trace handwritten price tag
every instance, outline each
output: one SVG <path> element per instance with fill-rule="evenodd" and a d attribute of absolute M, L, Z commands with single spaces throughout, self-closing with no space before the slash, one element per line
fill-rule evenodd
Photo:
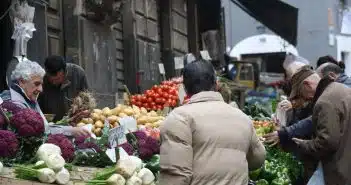
<path fill-rule="evenodd" d="M 127 142 L 127 139 L 124 131 L 125 131 L 124 125 L 123 127 L 121 124 L 121 126 L 114 128 L 109 131 L 109 139 L 108 139 L 111 146 L 113 148 L 117 147 L 120 144 L 122 144 Z"/>

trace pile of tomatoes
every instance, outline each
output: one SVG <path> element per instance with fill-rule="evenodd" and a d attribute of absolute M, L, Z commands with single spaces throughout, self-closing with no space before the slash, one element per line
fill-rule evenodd
<path fill-rule="evenodd" d="M 166 107 L 176 107 L 178 104 L 179 99 L 178 96 L 178 83 L 174 81 L 164 81 L 159 85 L 155 85 L 150 89 L 145 91 L 144 94 L 133 95 L 130 100 L 132 105 L 133 105 L 146 108 L 148 110 L 163 110 L 165 106 Z"/>

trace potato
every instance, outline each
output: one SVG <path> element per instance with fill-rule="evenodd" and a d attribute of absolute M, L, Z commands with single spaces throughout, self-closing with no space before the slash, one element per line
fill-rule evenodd
<path fill-rule="evenodd" d="M 112 115 L 112 111 L 107 107 L 105 107 L 102 111 L 103 115 L 107 117 Z"/>
<path fill-rule="evenodd" d="M 145 127 L 150 128 L 154 127 L 153 126 L 153 124 L 151 123 L 147 123 L 146 122 Z"/>
<path fill-rule="evenodd" d="M 148 122 L 153 123 L 157 121 L 158 121 L 158 117 L 148 117 Z"/>
<path fill-rule="evenodd" d="M 118 116 L 121 118 L 128 116 L 128 115 L 122 112 L 121 113 L 120 112 Z"/>
<path fill-rule="evenodd" d="M 160 120 L 162 121 L 166 118 L 162 116 L 158 116 L 157 119 L 157 121 L 161 121 Z"/>
<path fill-rule="evenodd" d="M 118 117 L 114 115 L 112 116 L 107 117 L 107 119 L 109 122 L 110 123 L 114 123 L 118 121 Z"/>
<path fill-rule="evenodd" d="M 101 121 L 99 120 L 95 122 L 95 126 L 98 128 L 103 128 L 104 127 L 104 123 Z"/>
<path fill-rule="evenodd" d="M 100 119 L 98 120 L 105 121 L 106 117 L 104 115 L 100 115 Z"/>
<path fill-rule="evenodd" d="M 117 107 L 111 110 L 113 116 L 114 115 L 119 115 L 117 114 L 121 113 L 122 109 L 122 106 L 119 104 Z"/>
<path fill-rule="evenodd" d="M 143 116 L 137 119 L 137 124 L 144 124 L 148 122 L 148 117 L 147 116 Z"/>
<path fill-rule="evenodd" d="M 97 128 L 92 132 L 97 136 L 101 136 L 102 132 L 102 129 L 101 128 Z"/>
<path fill-rule="evenodd" d="M 115 125 L 111 124 L 109 126 L 110 129 L 114 128 L 114 126 Z"/>
<path fill-rule="evenodd" d="M 101 114 L 102 112 L 103 111 L 99 109 L 95 109 L 94 108 L 93 113 L 96 113 Z"/>
<path fill-rule="evenodd" d="M 126 115 L 130 116 L 134 114 L 134 112 L 132 108 L 126 108 L 128 109 L 124 109 L 124 111 L 123 111 Z"/>
<path fill-rule="evenodd" d="M 100 118 L 100 114 L 96 113 L 92 113 L 91 116 L 91 118 L 95 121 L 99 120 Z"/>
<path fill-rule="evenodd" d="M 158 115 L 155 111 L 151 111 L 147 114 L 154 117 L 158 116 Z"/>
<path fill-rule="evenodd" d="M 148 113 L 146 109 L 143 107 L 141 109 L 141 114 L 147 114 Z"/>
<path fill-rule="evenodd" d="M 76 127 L 81 127 L 87 125 L 85 123 L 81 122 L 77 124 Z"/>

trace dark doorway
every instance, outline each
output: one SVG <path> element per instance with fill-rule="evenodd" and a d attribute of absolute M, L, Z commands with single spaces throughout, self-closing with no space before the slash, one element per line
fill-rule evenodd
<path fill-rule="evenodd" d="M 11 0 L 3 0 L 1 1 L 0 2 L 0 16 L 5 16 L 0 19 L 0 91 L 7 89 L 6 78 L 6 70 L 8 63 L 11 59 L 12 58 L 13 46 L 13 42 L 11 38 L 13 29 L 9 14 L 9 9 L 11 5 Z"/>

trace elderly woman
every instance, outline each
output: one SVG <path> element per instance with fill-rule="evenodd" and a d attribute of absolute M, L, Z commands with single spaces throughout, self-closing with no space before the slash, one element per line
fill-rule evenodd
<path fill-rule="evenodd" d="M 23 61 L 18 64 L 12 73 L 11 78 L 12 82 L 13 82 L 9 90 L 5 90 L 0 96 L 5 101 L 10 100 L 19 106 L 23 108 L 30 108 L 36 111 L 40 114 L 44 121 L 46 126 L 46 132 L 53 134 L 64 134 L 68 136 L 73 136 L 88 135 L 91 133 L 84 129 L 80 128 L 76 128 L 69 126 L 49 126 L 47 121 L 38 104 L 37 99 L 39 95 L 42 91 L 43 78 L 45 74 L 45 71 L 38 63 L 29 61 Z"/>

